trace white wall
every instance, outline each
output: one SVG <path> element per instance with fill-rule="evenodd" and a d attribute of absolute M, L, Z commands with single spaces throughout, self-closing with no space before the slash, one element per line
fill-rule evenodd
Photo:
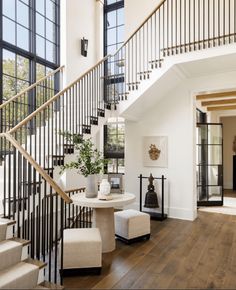
<path fill-rule="evenodd" d="M 136 204 L 137 209 L 139 205 L 139 184 L 138 175 L 141 173 L 148 176 L 151 173 L 155 176 L 165 175 L 168 180 L 168 188 L 166 192 L 169 198 L 168 204 L 165 206 L 169 207 L 169 217 L 192 220 L 196 217 L 197 213 L 196 178 L 196 144 L 195 106 L 194 96 L 199 93 L 204 91 L 225 90 L 231 89 L 235 84 L 236 72 L 225 72 L 220 74 L 214 74 L 191 78 L 183 78 L 181 83 L 165 95 L 147 111 L 143 111 L 143 117 L 137 122 L 127 121 L 126 132 L 126 162 L 125 166 L 126 180 L 125 190 L 136 194 L 137 199 Z M 144 167 L 142 163 L 142 144 L 143 136 L 168 136 L 168 168 Z M 158 80 L 154 87 L 157 89 L 151 89 L 146 92 L 143 97 L 153 93 L 156 97 L 158 93 Z"/>
<path fill-rule="evenodd" d="M 148 0 L 142 1 L 138 0 L 125 0 L 125 39 L 127 39 L 137 28 L 149 15 L 159 4 L 162 0 Z"/>
<path fill-rule="evenodd" d="M 102 37 L 103 25 L 103 6 L 99 1 L 91 0 L 62 0 L 61 3 L 61 64 L 66 64 L 66 77 L 65 82 L 66 84 L 70 83 L 76 79 L 95 64 L 99 60 L 102 58 L 103 52 L 103 41 Z M 87 58 L 81 55 L 81 39 L 84 37 L 89 40 L 88 54 Z"/>
<path fill-rule="evenodd" d="M 193 112 L 192 114 L 193 107 L 190 95 L 186 89 L 179 87 L 178 90 L 173 91 L 156 105 L 145 115 L 143 119 L 138 122 L 131 122 L 127 121 L 126 128 L 126 157 L 125 161 L 126 183 L 126 191 L 135 193 L 138 198 L 139 188 L 139 182 L 137 177 L 141 173 L 147 176 L 151 173 L 155 176 L 160 177 L 163 173 L 167 178 L 168 187 L 165 193 L 169 198 L 169 216 L 193 220 L 194 219 L 193 208 L 193 189 L 194 185 L 193 174 L 193 128 Z M 143 136 L 168 136 L 168 168 L 144 167 L 142 163 L 143 146 L 142 148 Z"/>

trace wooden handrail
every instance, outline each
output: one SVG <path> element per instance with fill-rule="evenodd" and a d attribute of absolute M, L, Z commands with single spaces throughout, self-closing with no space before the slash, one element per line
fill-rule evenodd
<path fill-rule="evenodd" d="M 48 77 L 52 76 L 58 72 L 64 69 L 66 67 L 64 66 L 65 65 L 61 66 L 52 72 L 45 76 L 39 80 L 22 91 L 16 95 L 12 97 L 2 104 L 0 105 L 0 109 L 4 108 L 6 105 L 18 98 L 22 95 L 26 93 L 35 87 L 40 83 L 47 79 Z"/>
<path fill-rule="evenodd" d="M 167 0 L 162 0 L 159 4 L 145 19 L 138 27 L 128 38 L 119 49 L 115 52 L 113 56 L 115 56 L 124 46 L 125 48 L 125 46 L 132 38 L 143 26 L 156 12 L 156 11 L 160 9 L 160 8 L 166 1 Z"/>
<path fill-rule="evenodd" d="M 80 187 L 82 188 L 70 189 L 65 191 L 65 193 L 79 192 L 83 191 L 82 192 L 87 188 L 83 187 Z"/>
<path fill-rule="evenodd" d="M 1 132 L 0 137 L 4 138 L 5 137 L 24 157 L 35 169 L 47 182 L 61 197 L 66 203 L 72 203 L 72 201 L 69 197 L 57 184 L 46 172 L 28 153 L 17 141 L 13 136 L 8 133 L 2 133 Z"/>
<path fill-rule="evenodd" d="M 61 91 L 55 95 L 41 106 L 32 113 L 10 130 L 7 132 L 11 134 L 13 133 L 30 121 L 33 117 L 42 111 L 49 106 L 52 102 L 56 100 L 74 85 L 78 82 L 85 76 L 88 74 L 95 68 L 102 63 L 112 55 L 107 55 L 101 60 L 77 79 Z"/>

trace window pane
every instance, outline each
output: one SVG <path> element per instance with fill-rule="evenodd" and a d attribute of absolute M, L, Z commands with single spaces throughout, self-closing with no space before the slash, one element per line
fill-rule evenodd
<path fill-rule="evenodd" d="M 36 66 L 36 81 L 37 81 L 45 76 L 45 66 L 42 65 L 37 63 Z"/>
<path fill-rule="evenodd" d="M 125 164 L 124 159 L 118 159 L 118 173 L 125 173 Z"/>
<path fill-rule="evenodd" d="M 36 36 L 36 54 L 41 57 L 44 58 L 45 58 L 45 41 L 42 37 L 38 36 Z"/>
<path fill-rule="evenodd" d="M 28 81 L 29 79 L 29 61 L 28 59 L 21 56 L 17 55 L 17 78 L 21 78 L 20 79 Z"/>
<path fill-rule="evenodd" d="M 55 45 L 52 43 L 48 41 L 46 41 L 46 59 L 49 61 L 54 62 L 55 60 Z"/>
<path fill-rule="evenodd" d="M 55 5 L 51 0 L 47 0 L 46 3 L 46 17 L 54 22 L 55 22 Z"/>
<path fill-rule="evenodd" d="M 28 51 L 29 49 L 29 30 L 19 25 L 17 25 L 17 46 L 23 49 Z"/>
<path fill-rule="evenodd" d="M 117 25 L 121 25 L 124 24 L 124 9 L 121 9 L 117 10 Z"/>
<path fill-rule="evenodd" d="M 124 26 L 121 26 L 116 29 L 118 29 L 117 33 L 117 37 L 118 43 L 122 43 L 124 40 Z"/>
<path fill-rule="evenodd" d="M 24 81 L 18 80 L 17 81 L 17 92 L 15 93 L 19 93 L 25 89 L 29 86 L 29 83 Z"/>
<path fill-rule="evenodd" d="M 107 28 L 111 28 L 116 26 L 117 25 L 116 20 L 116 11 L 111 11 L 113 12 L 109 12 L 107 15 Z"/>
<path fill-rule="evenodd" d="M 45 19 L 44 17 L 37 13 L 36 14 L 36 33 L 44 37 L 45 37 Z"/>
<path fill-rule="evenodd" d="M 3 0 L 2 4 L 3 6 L 3 14 L 14 20 L 15 20 L 15 0 Z"/>
<path fill-rule="evenodd" d="M 112 28 L 114 29 L 109 29 L 107 32 L 107 45 L 111 45 L 116 43 L 117 42 L 116 39 L 116 28 Z"/>
<path fill-rule="evenodd" d="M 4 17 L 3 18 L 3 40 L 4 40 L 10 43 L 15 45 L 16 44 L 15 29 L 15 22 L 12 21 Z"/>
<path fill-rule="evenodd" d="M 117 48 L 117 46 L 115 45 L 110 45 L 112 46 L 108 46 L 107 49 L 107 54 L 114 54 L 116 52 Z"/>
<path fill-rule="evenodd" d="M 3 75 L 3 95 L 4 99 L 8 99 L 16 94 L 16 80 L 15 78 Z"/>
<path fill-rule="evenodd" d="M 18 0 L 17 3 L 17 22 L 28 28 L 29 28 L 29 10 L 28 6 L 27 6 Z"/>
<path fill-rule="evenodd" d="M 45 0 L 37 0 L 35 1 L 36 3 L 36 11 L 37 11 L 44 15 L 45 13 Z"/>
<path fill-rule="evenodd" d="M 108 160 L 108 164 L 107 168 L 108 167 L 107 169 L 108 173 L 117 173 L 117 160 L 115 159 L 110 159 Z"/>
<path fill-rule="evenodd" d="M 15 59 L 16 55 L 13 53 L 6 50 L 3 50 L 3 73 L 5 74 L 9 74 L 7 75 L 14 76 L 14 78 L 16 74 L 15 73 Z"/>
<path fill-rule="evenodd" d="M 55 42 L 55 26 L 51 21 L 47 20 L 46 21 L 46 38 L 52 42 L 56 43 Z"/>
<path fill-rule="evenodd" d="M 125 126 L 124 124 L 118 124 L 118 134 L 124 134 Z"/>

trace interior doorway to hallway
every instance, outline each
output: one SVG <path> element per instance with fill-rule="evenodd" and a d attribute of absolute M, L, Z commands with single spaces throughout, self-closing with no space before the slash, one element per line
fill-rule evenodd
<path fill-rule="evenodd" d="M 221 123 L 216 123 L 198 122 L 197 125 L 197 151 L 196 149 L 197 154 L 196 158 L 197 162 L 197 166 L 196 170 L 197 174 L 197 192 L 198 196 L 197 205 L 200 206 L 222 206 L 224 201 L 223 180 L 223 127 Z"/>
<path fill-rule="evenodd" d="M 227 115 L 233 112 L 218 112 L 210 115 L 210 118 L 205 112 L 203 115 L 205 119 L 199 121 L 203 121 L 204 125 L 200 123 L 197 124 L 197 178 L 198 200 L 198 208 L 202 211 L 214 212 L 226 214 L 236 215 L 236 187 L 235 189 L 236 170 L 234 169 L 236 160 L 235 154 L 233 150 L 233 142 L 236 135 L 236 113 L 232 116 Z M 208 188 L 216 188 L 221 186 L 222 194 L 219 187 L 218 190 L 208 190 Z M 218 123 L 207 123 L 208 120 L 218 121 Z M 217 124 L 221 129 L 216 129 Z M 222 150 L 220 150 L 220 144 L 222 144 Z M 199 111 L 199 115 L 203 112 Z M 211 141 L 209 144 L 209 138 Z M 221 195 L 221 201 L 219 200 Z M 221 137 L 222 143 L 220 140 Z"/>

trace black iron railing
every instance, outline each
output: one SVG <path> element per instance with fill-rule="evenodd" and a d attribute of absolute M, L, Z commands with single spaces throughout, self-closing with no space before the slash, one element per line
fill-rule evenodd
<path fill-rule="evenodd" d="M 236 41 L 236 2 L 233 0 L 163 0 L 157 8 L 151 13 L 118 50 L 114 55 L 109 57 L 106 64 L 106 72 L 105 76 L 107 87 L 107 99 L 111 98 L 115 103 L 127 99 L 130 92 L 138 89 L 141 83 L 150 78 L 150 75 L 157 69 L 161 67 L 166 57 L 173 55 L 229 44 Z"/>

